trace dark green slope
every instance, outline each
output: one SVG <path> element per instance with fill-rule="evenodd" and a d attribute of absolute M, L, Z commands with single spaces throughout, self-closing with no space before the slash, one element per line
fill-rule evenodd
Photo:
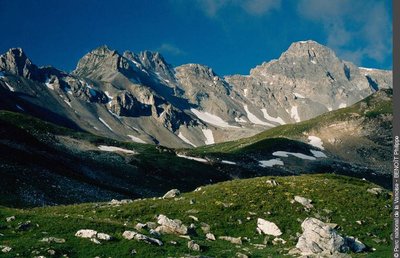
<path fill-rule="evenodd" d="M 132 198 L 161 195 L 171 188 L 177 188 L 188 191 L 193 189 L 200 185 L 229 179 L 230 178 L 209 165 L 177 157 L 173 150 L 152 145 L 121 142 L 100 137 L 91 134 L 78 132 L 51 124 L 23 114 L 0 111 L 0 177 L 0 189 L 1 203 L 14 206 L 60 204 L 92 201 L 107 200 L 114 198 Z M 106 152 L 99 149 L 100 145 L 118 147 L 134 151 L 138 153 L 133 155 L 120 152 Z"/>

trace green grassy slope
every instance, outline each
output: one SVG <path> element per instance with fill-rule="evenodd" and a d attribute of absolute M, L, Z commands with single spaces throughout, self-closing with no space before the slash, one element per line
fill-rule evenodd
<path fill-rule="evenodd" d="M 138 257 L 181 257 L 187 254 L 196 255 L 200 254 L 216 257 L 234 257 L 237 251 L 255 257 L 281 257 L 296 245 L 296 232 L 301 232 L 300 223 L 307 217 L 316 217 L 323 221 L 336 223 L 340 226 L 339 233 L 343 235 L 351 235 L 357 237 L 371 248 L 377 249 L 360 255 L 351 254 L 355 257 L 389 257 L 390 251 L 391 215 L 391 202 L 390 193 L 375 196 L 366 190 L 376 186 L 368 182 L 348 177 L 324 174 L 274 178 L 280 184 L 273 187 L 266 183 L 267 177 L 231 181 L 203 187 L 199 191 L 182 194 L 179 198 L 166 200 L 158 199 L 146 199 L 119 206 L 111 206 L 105 203 L 90 203 L 77 205 L 48 207 L 23 210 L 7 208 L 0 208 L 0 233 L 4 235 L 0 237 L 0 245 L 7 245 L 14 249 L 1 257 L 15 257 L 17 253 L 22 257 L 31 257 L 39 255 L 48 256 L 47 249 L 56 250 L 57 258 L 66 253 L 69 257 L 130 257 L 131 250 L 135 249 Z M 123 230 L 134 230 L 136 223 L 156 222 L 155 217 L 159 214 L 165 214 L 170 218 L 182 220 L 185 225 L 192 223 L 196 225 L 195 233 L 190 236 L 203 247 L 203 252 L 188 251 L 187 240 L 174 235 L 163 235 L 159 238 L 165 243 L 161 247 L 121 238 Z M 271 245 L 272 237 L 266 238 L 256 233 L 256 222 L 259 217 L 276 223 L 283 233 L 282 238 L 288 242 L 283 245 Z M 113 235 L 114 240 L 97 245 L 86 239 L 74 237 L 75 231 L 87 228 Z M 222 240 L 206 241 L 205 236 L 201 229 L 201 223 L 206 223 L 210 225 L 212 233 L 217 236 L 247 237 L 249 241 L 243 241 L 243 245 L 235 245 Z M 291 203 L 295 194 L 314 200 L 314 208 L 307 212 L 299 203 Z M 49 244 L 38 241 L 48 236 L 63 238 L 67 241 L 62 244 Z M 24 231 L 16 230 L 17 224 L 31 220 L 31 227 Z M 10 222 L 4 221 L 7 216 L 15 216 L 17 220 Z M 254 244 L 264 244 L 268 247 L 259 250 Z M 197 217 L 199 221 L 194 221 L 189 215 Z M 177 241 L 175 246 L 168 241 Z M 150 235 L 146 229 L 141 232 Z M 363 224 L 358 224 L 359 219 Z"/>

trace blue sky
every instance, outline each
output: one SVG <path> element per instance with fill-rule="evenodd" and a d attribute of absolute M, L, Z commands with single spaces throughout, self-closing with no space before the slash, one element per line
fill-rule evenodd
<path fill-rule="evenodd" d="M 1 54 L 12 47 L 22 47 L 36 65 L 52 65 L 63 70 L 72 71 L 81 57 L 92 49 L 104 44 L 119 51 L 130 50 L 137 52 L 144 50 L 160 51 L 170 63 L 175 66 L 186 63 L 200 63 L 210 66 L 219 74 L 248 74 L 250 69 L 261 63 L 278 57 L 295 41 L 312 39 L 332 48 L 340 58 L 352 61 L 361 66 L 392 69 L 392 2 L 385 0 L 141 0 L 71 0 L 67 1 L 55 0 L 0 0 L 0 25 L 1 30 L 0 49 Z"/>

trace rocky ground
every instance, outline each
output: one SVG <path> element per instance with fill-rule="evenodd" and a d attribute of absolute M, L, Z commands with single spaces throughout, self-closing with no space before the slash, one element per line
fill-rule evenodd
<path fill-rule="evenodd" d="M 48 207 L 23 210 L 0 207 L 0 240 L 2 257 L 243 257 L 388 257 L 390 253 L 391 213 L 391 193 L 369 182 L 342 176 L 328 175 L 306 175 L 274 178 L 268 177 L 232 181 L 198 188 L 193 192 L 181 194 L 177 189 L 170 191 L 160 198 L 113 201 L 105 203 L 92 203 L 77 205 Z"/>

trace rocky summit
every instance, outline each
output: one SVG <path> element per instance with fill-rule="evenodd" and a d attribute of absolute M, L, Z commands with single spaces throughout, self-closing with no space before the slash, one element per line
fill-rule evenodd
<path fill-rule="evenodd" d="M 317 116 L 323 113 L 349 106 L 382 89 L 392 88 L 392 72 L 359 67 L 338 58 L 332 50 L 314 41 L 294 42 L 278 59 L 265 62 L 251 70 L 249 75 L 239 75 L 221 76 L 211 68 L 201 64 L 187 64 L 175 67 L 169 64 L 160 53 L 147 51 L 136 53 L 126 51 L 122 54 L 105 46 L 95 49 L 80 59 L 75 70 L 70 73 L 51 67 L 37 67 L 20 48 L 14 48 L 0 56 L 0 95 L 4 101 L 0 104 L 0 108 L 25 113 L 67 127 L 85 131 L 117 140 L 156 144 L 172 147 L 194 147 L 243 138 L 280 125 L 300 122 Z"/>

